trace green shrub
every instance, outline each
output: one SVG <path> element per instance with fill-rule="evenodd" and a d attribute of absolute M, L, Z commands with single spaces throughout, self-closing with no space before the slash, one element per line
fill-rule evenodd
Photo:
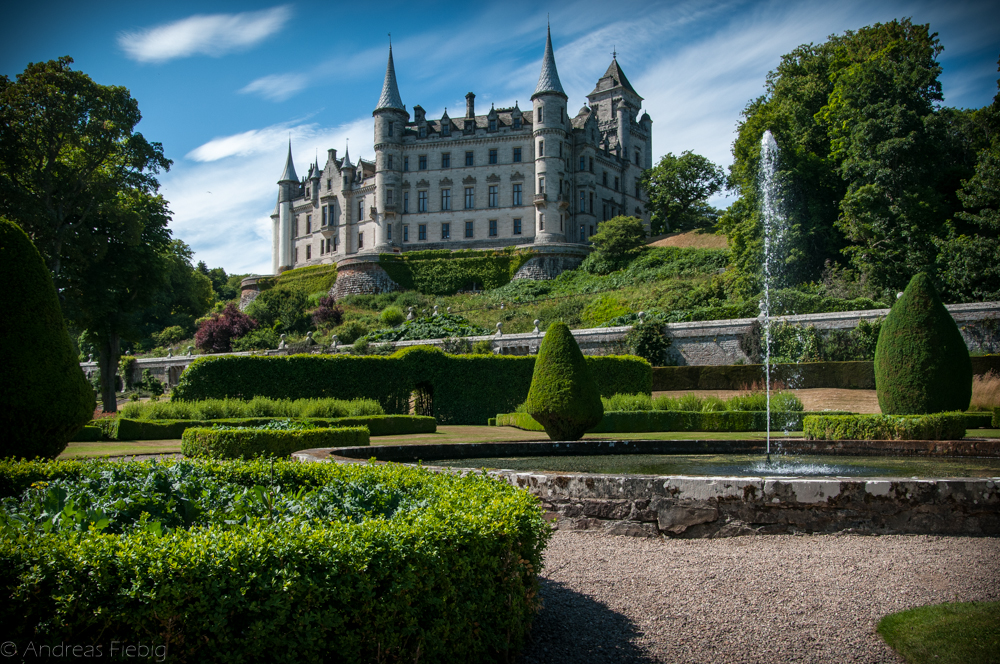
<path fill-rule="evenodd" d="M 470 290 L 474 284 L 480 289 L 494 289 L 509 283 L 514 274 L 533 256 L 531 252 L 510 248 L 495 250 L 451 250 L 410 251 L 400 254 L 380 254 L 380 265 L 396 283 L 404 289 L 430 295 L 450 295 L 462 290 Z"/>
<path fill-rule="evenodd" d="M 578 440 L 589 429 L 601 421 L 603 410 L 600 393 L 573 335 L 565 323 L 552 323 L 547 331 L 540 346 L 526 403 L 526 409 L 536 421 L 541 423 L 551 440 Z"/>
<path fill-rule="evenodd" d="M 255 462 L 104 463 L 0 464 L 0 488 L 17 488 L 15 505 L 6 502 L 4 514 L 19 513 L 18 518 L 5 519 L 0 544 L 0 615 L 7 640 L 51 646 L 63 643 L 145 643 L 168 650 L 171 660 L 194 662 L 254 662 L 265 652 L 272 662 L 509 661 L 523 644 L 539 604 L 538 575 L 549 530 L 532 495 L 479 473 L 464 478 L 400 465 L 266 463 Z M 97 532 L 89 508 L 65 530 L 44 532 L 43 498 L 58 498 L 60 488 L 117 511 L 120 533 Z M 27 488 L 36 481 L 61 482 L 59 487 Z"/>
<path fill-rule="evenodd" d="M 71 442 L 93 442 L 101 440 L 102 436 L 102 431 L 100 427 L 87 425 L 83 427 L 71 440 Z"/>
<path fill-rule="evenodd" d="M 473 343 L 471 353 L 475 355 L 492 355 L 493 353 L 492 342 L 488 340 L 480 340 Z"/>
<path fill-rule="evenodd" d="M 767 418 L 765 412 L 721 411 L 712 412 L 692 411 L 650 411 L 606 411 L 600 423 L 586 432 L 592 434 L 639 433 L 650 432 L 757 432 L 766 430 Z M 803 429 L 803 420 L 810 413 L 796 412 L 771 412 L 770 427 L 772 431 L 798 431 Z M 525 430 L 542 431 L 543 427 L 527 413 L 514 412 L 496 415 L 497 426 L 511 426 Z"/>
<path fill-rule="evenodd" d="M 804 434 L 807 439 L 818 440 L 950 440 L 963 438 L 966 433 L 966 420 L 963 413 L 955 412 L 908 416 L 888 415 L 815 415 L 804 418 Z"/>
<path fill-rule="evenodd" d="M 645 359 L 653 366 L 664 366 L 671 363 L 667 354 L 672 342 L 664 333 L 663 323 L 653 320 L 637 323 L 626 335 L 624 341 L 630 353 Z"/>
<path fill-rule="evenodd" d="M 431 413 L 439 424 L 482 424 L 499 412 L 509 412 L 525 400 L 530 387 L 535 357 L 480 355 L 449 356 L 434 348 L 418 346 L 401 350 L 387 357 L 333 355 L 249 356 L 202 357 L 194 361 L 183 374 L 171 397 L 171 403 L 212 398 L 251 399 L 258 395 L 282 400 L 315 397 L 349 399 L 362 397 L 375 400 L 390 414 L 409 413 L 412 393 L 420 386 L 428 387 L 432 402 Z M 640 357 L 587 357 L 600 394 L 609 396 L 618 393 L 650 393 L 652 367 Z"/>
<path fill-rule="evenodd" d="M 584 261 L 581 269 L 594 274 L 605 274 L 624 268 L 641 253 L 646 235 L 642 221 L 635 217 L 617 216 L 599 224 L 597 233 L 589 238 L 596 250 Z"/>
<path fill-rule="evenodd" d="M 763 365 L 744 364 L 740 365 L 657 367 L 653 368 L 653 391 L 704 390 L 743 390 L 756 384 L 763 385 L 765 378 Z M 875 389 L 873 362 L 826 362 L 772 365 L 771 372 L 772 381 L 783 383 L 797 389 L 828 388 L 853 389 Z"/>
<path fill-rule="evenodd" d="M 261 456 L 272 457 L 288 457 L 291 453 L 305 449 L 333 447 L 365 446 L 369 444 L 369 431 L 365 426 L 354 427 L 301 429 L 297 430 L 271 430 L 252 428 L 187 428 L 182 435 L 182 451 L 185 456 L 219 459 L 250 459 Z"/>
<path fill-rule="evenodd" d="M 120 409 L 119 414 L 121 418 L 156 420 L 207 420 L 225 418 L 269 417 L 294 418 L 336 418 L 355 416 L 384 415 L 384 411 L 377 401 L 362 398 L 351 400 L 328 398 L 276 399 L 259 396 L 246 401 L 238 399 L 206 399 L 199 401 L 167 401 L 128 403 Z"/>
<path fill-rule="evenodd" d="M 455 314 L 441 314 L 417 318 L 403 322 L 399 327 L 377 330 L 368 334 L 365 338 L 371 342 L 392 342 L 410 340 L 439 339 L 454 337 L 483 336 L 490 333 L 490 330 L 472 324 L 462 316 Z"/>
<path fill-rule="evenodd" d="M 260 327 L 269 328 L 279 332 L 292 332 L 305 333 L 311 321 L 306 312 L 308 301 L 306 292 L 286 287 L 279 286 L 262 292 L 247 306 L 245 313 L 258 323 Z"/>
<path fill-rule="evenodd" d="M 151 334 L 151 338 L 156 347 L 172 346 L 178 344 L 191 336 L 185 329 L 180 326 L 174 325 L 165 328 L 159 332 Z"/>
<path fill-rule="evenodd" d="M 54 458 L 64 450 L 69 442 L 91 419 L 95 406 L 95 394 L 79 365 L 77 353 L 67 331 L 54 284 L 40 254 L 23 230 L 12 222 L 0 217 L 0 281 L 4 285 L 0 296 L 0 345 L 4 350 L 3 378 L 0 382 L 0 457 L 30 458 L 39 457 Z"/>
<path fill-rule="evenodd" d="M 285 271 L 278 275 L 276 281 L 277 285 L 291 290 L 296 290 L 308 295 L 318 292 L 328 292 L 335 284 L 337 273 L 335 264 L 307 266 Z"/>
<path fill-rule="evenodd" d="M 278 332 L 272 328 L 259 327 L 232 341 L 232 348 L 234 352 L 243 352 L 257 350 L 267 350 L 276 349 L 280 342 L 280 337 Z"/>
<path fill-rule="evenodd" d="M 356 340 L 368 334 L 368 328 L 358 321 L 349 321 L 336 329 L 336 337 L 340 344 L 347 345 L 353 344 Z"/>
<path fill-rule="evenodd" d="M 653 409 L 652 400 L 650 396 L 646 394 L 616 394 L 609 397 L 602 397 L 603 408 L 605 412 L 614 411 L 644 411 Z"/>
<path fill-rule="evenodd" d="M 274 417 L 220 418 L 197 420 L 190 419 L 138 420 L 120 417 L 109 419 L 101 428 L 102 436 L 109 440 L 167 440 L 180 439 L 186 429 L 216 426 L 259 426 L 288 419 Z M 380 436 L 436 432 L 436 421 L 431 417 L 407 415 L 374 415 L 370 416 L 349 416 L 333 418 L 314 417 L 297 420 L 318 427 L 366 426 L 372 436 Z"/>
<path fill-rule="evenodd" d="M 406 318 L 402 310 L 398 307 L 393 305 L 386 308 L 380 313 L 379 318 L 383 324 L 389 327 L 395 327 L 403 323 L 406 319 Z"/>
<path fill-rule="evenodd" d="M 896 415 L 932 413 L 968 409 L 972 393 L 972 368 L 967 347 L 955 322 L 942 303 L 929 277 L 919 273 L 913 278 L 884 321 L 879 336 L 874 362 L 877 394 L 882 413 Z"/>

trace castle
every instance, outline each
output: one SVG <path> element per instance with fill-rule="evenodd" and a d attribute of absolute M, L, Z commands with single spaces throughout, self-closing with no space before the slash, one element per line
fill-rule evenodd
<path fill-rule="evenodd" d="M 582 250 L 600 222 L 625 213 L 650 222 L 638 180 L 643 170 L 652 167 L 651 120 L 647 112 L 638 117 L 642 100 L 623 73 L 615 57 L 588 97 L 588 103 L 572 119 L 567 112 L 568 98 L 559 80 L 549 31 L 538 83 L 531 97 L 532 109 L 492 108 L 486 115 L 475 115 L 475 94 L 468 93 L 465 117 L 428 119 L 422 106 L 414 106 L 412 120 L 398 91 L 391 46 L 382 91 L 373 115 L 375 160 L 352 163 L 347 149 L 342 159 L 331 148 L 324 168 L 313 162 L 306 177 L 298 178 L 289 149 L 273 214 L 272 273 L 293 268 L 408 250 L 489 248 L 530 245 L 534 249 L 573 245 Z"/>

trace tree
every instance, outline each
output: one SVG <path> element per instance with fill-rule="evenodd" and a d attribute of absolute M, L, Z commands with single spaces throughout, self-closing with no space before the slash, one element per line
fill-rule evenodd
<path fill-rule="evenodd" d="M 599 274 L 605 274 L 623 268 L 630 261 L 640 254 L 645 241 L 646 235 L 642 220 L 635 217 L 619 216 L 600 223 L 597 231 L 590 239 L 596 250 L 584 261 L 583 267 L 588 271 Z"/>
<path fill-rule="evenodd" d="M 198 272 L 204 275 L 210 279 L 215 296 L 216 301 L 223 302 L 237 299 L 240 295 L 240 291 L 239 282 L 248 275 L 228 275 L 223 268 L 219 267 L 209 269 L 204 261 L 199 261 L 196 268 Z"/>
<path fill-rule="evenodd" d="M 725 177 L 723 169 L 701 155 L 686 151 L 679 156 L 669 153 L 661 158 L 657 165 L 643 173 L 640 182 L 648 197 L 647 210 L 652 213 L 652 230 L 654 234 L 676 230 L 686 230 L 714 225 L 718 215 L 717 211 L 707 204 L 707 199 L 719 192 L 724 187 Z"/>
<path fill-rule="evenodd" d="M 895 415 L 932 413 L 950 411 L 963 411 L 969 407 L 972 391 L 972 366 L 966 344 L 954 320 L 942 303 L 929 277 L 923 273 L 913 277 L 882 323 L 875 352 L 874 366 L 877 396 L 882 413 Z"/>
<path fill-rule="evenodd" d="M 213 353 L 231 352 L 233 340 L 240 338 L 255 330 L 258 326 L 256 321 L 239 310 L 234 304 L 229 303 L 221 313 L 213 313 L 210 318 L 202 323 L 195 336 L 196 346 L 203 351 Z"/>
<path fill-rule="evenodd" d="M 180 327 L 188 334 L 193 334 L 195 330 L 195 319 L 204 316 L 212 307 L 214 300 L 212 283 L 209 278 L 191 265 L 192 251 L 184 241 L 175 239 L 170 241 L 165 251 L 161 253 L 164 285 L 153 294 L 150 305 L 146 307 L 142 313 L 140 323 L 144 338 L 150 338 L 155 333 L 170 327 Z"/>
<path fill-rule="evenodd" d="M 246 313 L 263 327 L 275 329 L 276 331 L 289 333 L 294 332 L 304 333 L 308 328 L 311 321 L 306 311 L 308 304 L 308 298 L 305 293 L 297 289 L 278 286 L 261 292 L 250 304 L 246 309 Z"/>
<path fill-rule="evenodd" d="M 532 380 L 526 403 L 527 412 L 542 425 L 551 440 L 579 440 L 588 429 L 599 424 L 603 416 L 603 406 L 598 389 L 580 349 L 567 325 L 561 322 L 551 323 L 542 341 L 535 363 Z"/>
<path fill-rule="evenodd" d="M 78 358 L 68 335 L 53 282 L 40 254 L 22 230 L 10 221 L 0 218 L 0 280 L 6 285 L 0 292 L 0 342 L 5 350 L 4 379 L 0 383 L 0 403 L 4 404 L 0 416 L 0 457 L 33 458 L 37 456 L 54 458 L 64 450 L 70 438 L 83 427 L 94 413 L 94 394 L 79 365 Z"/>

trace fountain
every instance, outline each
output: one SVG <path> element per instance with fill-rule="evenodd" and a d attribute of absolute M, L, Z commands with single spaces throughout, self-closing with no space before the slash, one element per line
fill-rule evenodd
<path fill-rule="evenodd" d="M 779 268 L 778 257 L 782 252 L 785 227 L 785 218 L 782 212 L 783 202 L 780 185 L 777 174 L 779 152 L 777 144 L 769 129 L 763 135 L 761 142 L 761 158 L 758 179 L 758 188 L 761 199 L 760 213 L 762 220 L 764 246 L 763 267 L 763 293 L 760 303 L 760 313 L 763 320 L 765 343 L 765 381 L 767 422 L 766 426 L 767 444 L 766 461 L 771 462 L 771 424 L 770 419 L 771 385 L 771 288 L 775 285 Z"/>

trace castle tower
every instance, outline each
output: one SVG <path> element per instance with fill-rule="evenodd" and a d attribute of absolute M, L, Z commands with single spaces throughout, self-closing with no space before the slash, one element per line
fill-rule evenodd
<path fill-rule="evenodd" d="M 294 230 L 295 221 L 292 209 L 292 201 L 297 193 L 300 184 L 293 163 L 290 141 L 289 139 L 288 154 L 283 172 L 278 182 L 279 187 L 278 204 L 278 215 L 275 232 L 273 236 L 272 259 L 272 267 L 274 275 L 292 267 L 294 251 L 293 244 L 295 235 Z"/>
<path fill-rule="evenodd" d="M 539 80 L 531 99 L 534 111 L 533 132 L 535 163 L 535 243 L 539 244 L 565 242 L 568 219 L 568 195 L 566 191 L 566 172 L 564 159 L 572 158 L 570 154 L 562 155 L 563 151 L 568 149 L 566 104 L 568 99 L 561 85 L 555 63 L 549 28 Z"/>
<path fill-rule="evenodd" d="M 400 220 L 401 200 L 402 145 L 404 129 L 409 117 L 400 97 L 397 85 L 391 46 L 390 44 L 387 67 L 381 95 L 374 113 L 374 143 L 376 168 L 375 181 L 376 200 L 375 205 L 377 210 L 373 250 L 378 253 L 391 252 L 393 246 L 400 242 L 401 228 Z"/>
<path fill-rule="evenodd" d="M 347 146 L 340 167 L 342 178 L 341 194 L 346 210 L 340 243 L 345 254 L 356 253 L 358 225 L 364 220 L 358 218 L 357 207 L 350 192 L 354 189 L 356 169 L 349 159 L 349 146 Z"/>

